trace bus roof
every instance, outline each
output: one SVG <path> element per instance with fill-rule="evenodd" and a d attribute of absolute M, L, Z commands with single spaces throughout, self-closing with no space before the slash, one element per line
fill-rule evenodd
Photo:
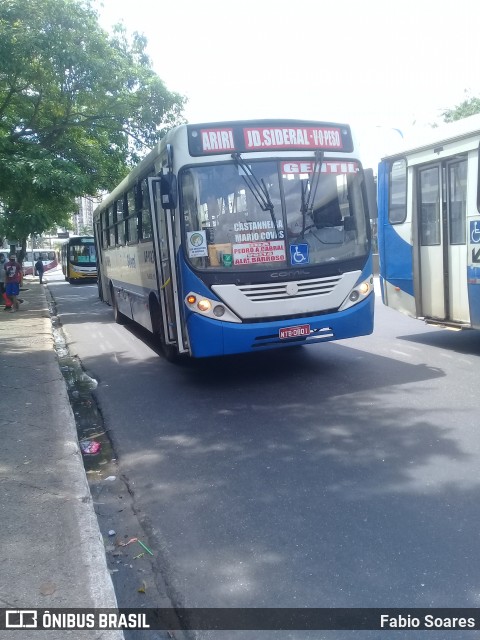
<path fill-rule="evenodd" d="M 383 156 L 381 160 L 387 160 L 393 158 L 410 154 L 430 148 L 435 145 L 443 144 L 452 142 L 477 135 L 480 137 L 480 114 L 473 115 L 450 123 L 446 123 L 434 128 L 421 130 L 407 135 L 398 145 L 395 151 Z"/>

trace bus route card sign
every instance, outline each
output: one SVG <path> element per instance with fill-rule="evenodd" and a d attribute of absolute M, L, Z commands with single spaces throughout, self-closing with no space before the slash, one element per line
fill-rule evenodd
<path fill-rule="evenodd" d="M 201 231 L 187 232 L 188 246 L 188 254 L 190 258 L 203 257 L 209 256 L 208 255 L 206 232 L 203 230 Z"/>

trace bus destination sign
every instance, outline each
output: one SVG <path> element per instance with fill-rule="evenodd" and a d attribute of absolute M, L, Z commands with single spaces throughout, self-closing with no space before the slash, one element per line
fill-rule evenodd
<path fill-rule="evenodd" d="M 246 150 L 256 150 L 264 148 L 277 149 L 326 149 L 343 150 L 341 133 L 339 128 L 333 127 L 321 127 L 317 128 L 309 127 L 285 127 L 259 128 L 244 128 L 245 144 Z"/>
<path fill-rule="evenodd" d="M 200 132 L 202 149 L 204 153 L 216 153 L 235 150 L 235 146 L 233 138 L 233 129 L 202 129 Z"/>
<path fill-rule="evenodd" d="M 321 168 L 321 173 L 328 174 L 355 174 L 359 172 L 359 164 L 351 161 L 323 161 Z M 281 163 L 282 175 L 301 174 L 313 174 L 315 166 L 314 161 L 301 161 L 297 162 L 291 161 Z"/>
<path fill-rule="evenodd" d="M 291 121 L 282 122 L 276 121 L 266 123 L 262 122 L 253 123 L 227 123 L 207 125 L 187 125 L 189 149 L 192 156 L 197 156 L 237 152 L 267 151 L 289 151 L 316 150 L 349 152 L 353 151 L 353 143 L 349 127 L 345 125 Z"/>

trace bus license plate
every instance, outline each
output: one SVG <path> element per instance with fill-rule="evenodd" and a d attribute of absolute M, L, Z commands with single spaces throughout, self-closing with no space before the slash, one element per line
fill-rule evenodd
<path fill-rule="evenodd" d="M 306 324 L 305 325 L 301 325 L 283 328 L 279 329 L 279 339 L 286 339 L 299 337 L 310 336 L 310 325 Z"/>

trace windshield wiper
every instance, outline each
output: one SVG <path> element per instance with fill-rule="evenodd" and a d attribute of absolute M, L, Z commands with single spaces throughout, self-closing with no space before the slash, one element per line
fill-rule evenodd
<path fill-rule="evenodd" d="M 301 237 L 303 240 L 306 229 L 306 222 L 307 214 L 309 214 L 313 217 L 313 206 L 319 182 L 324 156 L 324 152 L 320 150 L 316 150 L 313 171 L 310 181 L 301 181 L 301 206 L 300 210 L 302 215 L 302 228 Z"/>
<path fill-rule="evenodd" d="M 279 236 L 277 222 L 274 211 L 274 206 L 272 202 L 267 188 L 263 178 L 259 179 L 252 171 L 250 167 L 243 159 L 239 153 L 233 153 L 231 156 L 236 167 L 240 167 L 243 170 L 242 177 L 255 198 L 262 211 L 269 211 L 275 231 L 276 237 L 279 240 Z"/>

